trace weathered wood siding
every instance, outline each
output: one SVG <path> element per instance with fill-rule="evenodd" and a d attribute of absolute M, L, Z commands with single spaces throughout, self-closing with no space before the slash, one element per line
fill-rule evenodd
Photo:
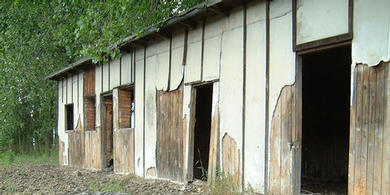
<path fill-rule="evenodd" d="M 80 120 L 75 129 L 75 130 L 68 133 L 69 139 L 69 163 L 71 166 L 82 167 L 84 166 L 84 133 L 83 128 L 81 124 L 81 122 Z"/>
<path fill-rule="evenodd" d="M 124 174 L 133 174 L 134 172 L 134 129 L 126 128 L 122 128 L 124 129 L 116 129 L 114 132 L 114 172 Z"/>
<path fill-rule="evenodd" d="M 184 160 L 183 143 L 185 139 L 184 135 L 182 115 L 183 97 L 183 84 L 176 91 L 166 92 L 159 91 L 157 97 L 157 150 L 156 154 L 157 172 L 157 177 L 171 179 L 177 181 L 184 181 Z"/>
<path fill-rule="evenodd" d="M 294 145 L 293 141 L 297 134 L 297 119 L 295 114 L 298 108 L 296 101 L 295 85 L 287 86 L 283 88 L 278 99 L 276 108 L 273 113 L 272 123 L 271 127 L 269 149 L 270 149 L 269 180 L 269 186 L 268 190 L 270 194 L 296 194 L 300 192 L 299 186 L 296 186 L 295 180 L 298 176 L 294 173 L 297 172 L 293 166 L 295 166 L 295 162 L 294 162 L 296 146 Z"/>
<path fill-rule="evenodd" d="M 390 122 L 388 118 L 389 108 L 389 91 L 390 87 L 389 73 L 389 63 L 382 63 L 376 67 L 370 67 L 360 64 L 355 67 L 353 75 L 353 90 L 351 110 L 350 139 L 349 171 L 348 194 L 390 194 Z"/>
<path fill-rule="evenodd" d="M 293 176 L 292 173 L 299 173 L 299 171 L 293 171 L 293 166 L 297 165 L 295 156 L 300 154 L 296 153 L 292 150 L 293 143 L 297 140 L 293 139 L 293 130 L 296 122 L 292 116 L 296 111 L 292 106 L 296 105 L 292 101 L 294 96 L 295 70 L 295 54 L 292 47 L 292 4 L 290 0 L 276 0 L 270 2 L 269 14 L 270 18 L 269 25 L 269 100 L 268 125 L 269 123 L 268 135 L 268 151 L 266 151 L 268 168 L 267 171 L 267 193 L 272 194 L 299 194 L 300 186 L 296 184 L 294 179 L 300 177 L 297 175 Z"/>

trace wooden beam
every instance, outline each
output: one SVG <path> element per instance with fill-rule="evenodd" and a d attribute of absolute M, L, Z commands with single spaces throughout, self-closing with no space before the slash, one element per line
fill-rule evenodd
<path fill-rule="evenodd" d="M 165 40 L 170 40 L 171 36 L 171 35 L 166 33 L 160 32 L 153 32 L 152 34 Z"/>
<path fill-rule="evenodd" d="M 180 21 L 178 22 L 181 26 L 182 25 L 188 28 L 188 29 L 192 29 L 196 28 L 196 23 L 192 21 Z"/>
<path fill-rule="evenodd" d="M 211 7 L 207 9 L 214 13 L 221 16 L 225 16 L 225 17 L 229 15 L 229 12 L 227 11 L 216 8 Z"/>

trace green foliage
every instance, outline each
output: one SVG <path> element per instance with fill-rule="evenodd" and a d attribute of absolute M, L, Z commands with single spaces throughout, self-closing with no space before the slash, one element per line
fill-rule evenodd
<path fill-rule="evenodd" d="M 6 0 L 0 2 L 0 146 L 0 150 L 32 151 L 32 138 L 36 140 L 37 148 L 41 150 L 50 147 L 52 140 L 51 131 L 56 128 L 57 113 L 56 100 L 57 95 L 55 82 L 49 82 L 42 79 L 47 75 L 63 67 L 81 57 L 90 57 L 96 62 L 105 60 L 109 57 L 115 57 L 120 52 L 109 48 L 124 38 L 131 35 L 142 35 L 147 27 L 152 26 L 159 28 L 164 20 L 202 1 L 203 0 L 112 0 L 54 0 L 50 1 L 44 0 Z"/>

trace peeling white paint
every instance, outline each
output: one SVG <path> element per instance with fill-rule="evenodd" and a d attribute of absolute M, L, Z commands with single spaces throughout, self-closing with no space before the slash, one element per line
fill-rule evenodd
<path fill-rule="evenodd" d="M 264 193 L 265 157 L 265 102 L 266 64 L 266 35 L 265 18 L 266 2 L 264 1 L 256 2 L 249 4 L 247 8 L 247 34 L 246 67 L 246 83 L 245 120 L 245 149 L 244 153 L 245 157 L 244 176 L 245 174 L 244 182 L 246 186 L 250 185 L 254 190 L 256 192 Z"/>
<path fill-rule="evenodd" d="M 138 48 L 135 55 L 137 60 L 135 64 L 136 69 L 135 88 L 135 142 L 134 146 L 135 146 L 135 159 L 139 159 L 134 163 L 135 167 L 135 174 L 142 177 L 144 173 L 143 172 L 143 144 L 144 117 L 143 119 L 144 114 L 143 110 L 144 106 L 144 87 L 143 89 L 144 83 L 144 76 L 143 78 L 144 72 L 144 48 Z"/>
<path fill-rule="evenodd" d="M 101 69 L 102 65 L 99 65 L 95 66 L 95 94 L 100 94 L 102 91 L 102 84 Z"/>
<path fill-rule="evenodd" d="M 171 71 L 170 86 L 169 91 L 175 90 L 179 87 L 183 79 L 184 68 L 183 67 L 183 55 L 184 49 L 185 33 L 184 29 L 176 30 L 173 34 L 172 42 L 171 59 Z"/>
<path fill-rule="evenodd" d="M 243 21 L 243 13 L 242 8 L 236 8 L 238 9 L 232 10 L 228 19 L 229 26 L 232 30 L 224 32 L 222 39 L 222 57 L 221 66 L 220 89 L 220 135 L 222 136 L 227 132 L 237 143 L 237 149 L 242 150 L 242 114 L 243 91 L 242 89 L 243 83 L 243 28 L 234 28 L 238 20 L 237 17 L 241 17 L 241 26 Z"/>
<path fill-rule="evenodd" d="M 325 1 L 321 0 L 297 0 L 297 38 L 296 40 L 298 44 L 306 43 L 343 34 L 348 33 L 348 24 L 349 0 L 329 0 Z"/>
<path fill-rule="evenodd" d="M 203 53 L 204 57 L 203 62 L 203 68 L 202 73 L 203 77 L 203 81 L 208 81 L 212 80 L 219 79 L 221 54 L 222 48 L 221 43 L 222 45 L 222 34 L 226 27 L 226 17 L 214 17 L 206 20 L 204 40 L 204 49 Z"/>
<path fill-rule="evenodd" d="M 354 3 L 353 29 L 352 54 L 352 60 L 353 64 L 361 63 L 370 66 L 378 66 L 381 61 L 388 62 L 390 58 L 390 1 L 386 0 L 378 0 L 374 2 L 370 0 L 355 0 Z"/>
<path fill-rule="evenodd" d="M 201 69 L 202 41 L 202 35 L 203 23 L 199 21 L 195 29 L 191 30 L 189 30 L 188 35 L 187 54 L 187 58 L 185 68 L 185 75 L 184 82 L 187 83 L 196 82 L 201 80 Z"/>
<path fill-rule="evenodd" d="M 295 54 L 292 47 L 292 4 L 290 0 L 277 0 L 271 2 L 270 7 L 270 14 L 271 18 L 270 23 L 270 44 L 269 79 L 269 111 L 268 115 L 269 119 L 268 124 L 271 124 L 272 119 L 274 111 L 276 107 L 277 100 L 281 91 L 284 86 L 288 85 L 292 85 L 295 81 Z M 271 125 L 269 125 L 269 129 L 266 131 L 271 132 Z M 269 168 L 269 158 L 267 163 Z M 268 138 L 268 144 L 270 141 Z M 265 174 L 269 174 L 269 170 L 268 172 Z"/>
<path fill-rule="evenodd" d="M 184 176 L 187 176 L 188 174 L 189 154 L 189 152 L 190 148 L 188 143 L 190 143 L 190 136 L 191 128 L 190 130 L 191 112 L 191 102 L 192 90 L 192 86 L 190 85 L 184 85 L 183 92 L 183 106 L 182 119 L 184 120 L 183 124 L 184 130 L 186 130 L 187 131 L 183 133 L 187 136 L 184 139 L 187 144 L 185 151 L 186 151 L 184 157 Z"/>
<path fill-rule="evenodd" d="M 120 58 L 118 58 L 116 59 L 111 61 L 110 64 L 110 90 L 119 86 L 120 84 Z"/>
<path fill-rule="evenodd" d="M 169 75 L 169 56 L 170 40 L 164 40 L 156 44 L 158 48 L 155 50 L 156 52 L 154 56 L 151 54 L 147 61 L 147 65 L 152 64 L 156 66 L 157 77 L 157 81 L 156 86 L 157 90 L 162 90 L 166 91 L 168 89 Z M 150 47 L 157 47 L 152 45 L 151 45 Z M 147 52 L 148 54 L 149 50 L 147 47 Z M 155 49 L 151 49 L 152 52 Z"/>
<path fill-rule="evenodd" d="M 104 63 L 103 66 L 102 82 L 103 88 L 103 92 L 105 92 L 109 91 L 109 65 L 108 63 Z"/>
<path fill-rule="evenodd" d="M 145 90 L 145 103 L 144 101 L 145 109 L 145 138 L 144 136 L 145 144 L 145 167 L 156 167 L 156 135 L 157 123 L 156 119 L 157 115 L 156 116 L 157 111 L 156 104 L 156 87 L 158 79 L 159 64 L 156 63 L 153 56 L 146 58 L 146 67 Z M 167 82 L 169 79 L 164 80 Z"/>
<path fill-rule="evenodd" d="M 121 84 L 124 85 L 132 83 L 133 79 L 131 78 L 133 74 L 132 74 L 131 70 L 132 71 L 131 67 L 132 63 L 132 53 L 125 53 L 121 58 Z"/>

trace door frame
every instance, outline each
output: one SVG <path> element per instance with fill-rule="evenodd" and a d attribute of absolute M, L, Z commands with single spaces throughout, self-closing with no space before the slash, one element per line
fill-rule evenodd
<path fill-rule="evenodd" d="M 295 88 L 296 92 L 295 101 L 297 108 L 294 114 L 295 114 L 296 126 L 296 132 L 292 132 L 292 137 L 294 141 L 293 145 L 294 149 L 293 160 L 293 167 L 292 165 L 293 171 L 293 175 L 292 179 L 294 191 L 300 193 L 301 187 L 301 180 L 302 146 L 302 103 L 303 103 L 302 99 L 303 83 L 302 84 L 303 78 L 303 65 L 302 56 L 305 54 L 320 52 L 321 51 L 351 45 L 353 41 L 349 40 L 344 42 L 330 45 L 324 46 L 317 48 L 300 51 L 296 51 L 295 68 L 296 72 L 295 79 Z M 352 75 L 352 69 L 351 72 Z M 352 96 L 352 90 L 351 93 Z"/>

